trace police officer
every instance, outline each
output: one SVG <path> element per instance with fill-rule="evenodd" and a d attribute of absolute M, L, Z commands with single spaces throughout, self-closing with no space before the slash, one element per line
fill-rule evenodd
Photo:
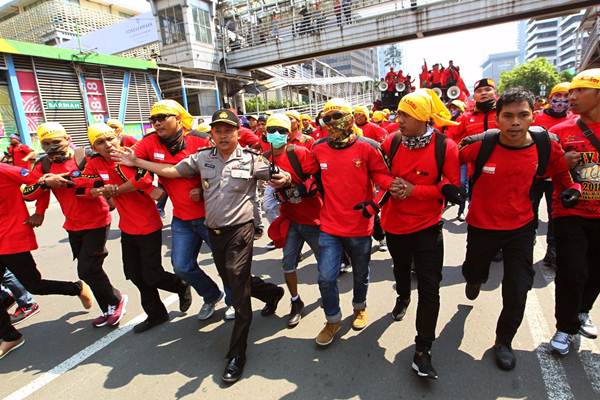
<path fill-rule="evenodd" d="M 251 268 L 254 231 L 252 197 L 255 192 L 257 179 L 267 180 L 276 188 L 291 185 L 291 175 L 284 171 L 273 173 L 268 162 L 252 150 L 242 148 L 238 142 L 239 118 L 232 112 L 223 108 L 212 115 L 211 134 L 215 146 L 201 150 L 183 160 L 174 166 L 154 163 L 138 159 L 131 150 L 124 148 L 113 153 L 115 159 L 125 165 L 144 168 L 161 176 L 171 178 L 201 176 L 206 212 L 205 224 L 208 228 L 214 260 L 220 275 L 226 286 L 231 287 L 235 314 L 235 321 L 228 354 L 228 362 L 222 377 L 223 381 L 230 383 L 236 382 L 241 376 L 245 362 L 245 354 L 248 333 L 252 317 L 250 295 L 267 303 L 260 314 L 264 316 L 273 314 L 279 301 L 283 296 L 284 290 L 271 283 L 266 283 L 259 278 L 251 276 Z"/>

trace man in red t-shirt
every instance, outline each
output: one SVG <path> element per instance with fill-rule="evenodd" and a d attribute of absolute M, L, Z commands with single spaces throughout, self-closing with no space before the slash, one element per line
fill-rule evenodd
<path fill-rule="evenodd" d="M 483 78 L 475 83 L 474 88 L 474 93 L 475 107 L 473 111 L 467 111 L 457 118 L 458 126 L 449 127 L 445 133 L 458 144 L 464 137 L 481 133 L 489 129 L 496 128 L 495 110 L 496 104 L 496 97 L 495 84 L 493 80 L 487 78 Z M 461 183 L 464 189 L 468 192 L 468 181 L 470 174 L 469 165 L 461 165 Z M 465 209 L 465 205 L 459 206 L 457 218 L 460 221 L 464 221 L 463 213 Z M 500 261 L 501 257 L 495 259 Z"/>
<path fill-rule="evenodd" d="M 130 147 L 134 146 L 137 141 L 135 137 L 128 135 L 124 135 L 124 126 L 119 120 L 115 119 L 110 119 L 106 121 L 106 124 L 112 128 L 117 135 L 120 141 L 121 146 Z"/>
<path fill-rule="evenodd" d="M 76 282 L 70 282 L 47 280 L 43 279 L 30 252 L 38 247 L 32 226 L 27 223 L 29 215 L 20 190 L 21 185 L 29 185 L 37 183 L 38 179 L 31 175 L 28 169 L 0 163 L 0 204 L 11 206 L 10 212 L 0 212 L 0 276 L 4 276 L 4 272 L 8 268 L 28 291 L 37 295 L 45 295 L 56 294 L 74 296 L 79 296 L 84 308 L 88 309 L 92 307 L 93 299 L 89 286 L 82 281 Z M 22 335 L 11 325 L 9 315 L 4 307 L 0 307 L 0 359 L 21 346 L 24 342 Z M 61 176 L 46 175 L 46 182 L 53 181 L 65 181 Z"/>
<path fill-rule="evenodd" d="M 551 131 L 557 135 L 566 153 L 567 162 L 575 181 L 582 185 L 582 195 L 575 207 L 565 208 L 561 202 L 559 194 L 565 187 L 558 182 L 554 181 L 555 188 L 553 206 L 553 215 L 556 241 L 557 267 L 555 283 L 556 301 L 555 315 L 557 331 L 550 342 L 552 349 L 562 355 L 567 354 L 571 343 L 577 334 L 596 339 L 598 331 L 588 315 L 600 291 L 600 271 L 598 263 L 600 246 L 600 77 L 600 69 L 589 69 L 573 77 L 568 96 L 571 110 L 580 117 L 571 119 L 552 127 Z"/>
<path fill-rule="evenodd" d="M 10 137 L 10 144 L 7 150 L 12 160 L 13 165 L 19 167 L 30 169 L 32 164 L 31 160 L 35 158 L 35 152 L 31 148 L 24 144 L 22 144 L 18 135 L 12 134 Z"/>
<path fill-rule="evenodd" d="M 549 267 L 556 268 L 556 255 L 552 214 L 552 207 L 553 185 L 551 179 L 536 179 L 532 188 L 532 204 L 535 215 L 536 229 L 537 231 L 538 211 L 541 200 L 545 195 L 548 220 L 546 239 L 547 247 L 546 254 L 543 261 Z M 550 92 L 549 99 L 550 107 L 537 112 L 535 115 L 534 125 L 540 126 L 549 130 L 555 125 L 560 123 L 571 117 L 568 111 L 568 94 L 570 82 L 563 82 L 554 86 Z"/>
<path fill-rule="evenodd" d="M 289 130 L 288 143 L 297 145 L 305 147 L 310 150 L 312 146 L 315 141 L 311 136 L 302 133 L 302 125 L 300 115 L 297 111 L 293 110 L 289 110 L 284 114 L 290 119 L 291 125 L 291 129 Z"/>
<path fill-rule="evenodd" d="M 395 86 L 397 82 L 397 76 L 395 72 L 393 67 L 390 67 L 390 71 L 386 73 L 385 80 L 388 86 L 386 91 L 391 93 L 395 92 Z"/>
<path fill-rule="evenodd" d="M 102 198 L 92 198 L 74 186 L 71 181 L 56 182 L 45 179 L 46 173 L 61 174 L 72 176 L 79 176 L 86 160 L 83 149 L 73 150 L 70 146 L 69 137 L 61 124 L 56 122 L 46 122 L 38 126 L 37 134 L 46 155 L 35 164 L 31 174 L 40 181 L 25 187 L 23 194 L 26 200 L 36 200 L 36 212 L 27 220 L 35 228 L 43 223 L 45 212 L 49 205 L 51 190 L 57 200 L 65 217 L 64 229 L 68 232 L 69 241 L 74 258 L 77 259 L 77 271 L 80 278 L 90 286 L 102 312 L 103 313 L 91 322 L 96 327 L 118 325 L 125 313 L 128 297 L 113 287 L 108 276 L 103 269 L 103 262 L 108 254 L 106 243 L 111 221 L 108 203 Z"/>
<path fill-rule="evenodd" d="M 190 284 L 203 299 L 204 303 L 196 317 L 200 320 L 205 320 L 213 316 L 215 305 L 223 298 L 223 293 L 212 279 L 200 268 L 197 260 L 203 241 L 210 246 L 208 231 L 205 225 L 205 210 L 203 197 L 193 195 L 201 186 L 201 177 L 176 179 L 160 177 L 159 181 L 167 192 L 173 204 L 172 232 L 173 234 L 171 260 L 175 274 Z M 183 129 L 190 129 L 194 118 L 176 101 L 167 99 L 155 103 L 151 110 L 150 120 L 156 131 L 140 140 L 133 149 L 138 158 L 158 163 L 174 165 L 200 149 L 210 146 L 206 138 L 185 134 Z"/>
<path fill-rule="evenodd" d="M 362 130 L 363 136 L 373 140 L 379 143 L 383 142 L 388 133 L 385 129 L 381 128 L 380 126 L 369 121 L 369 112 L 367 108 L 363 106 L 354 106 L 353 113 L 356 125 Z"/>
<path fill-rule="evenodd" d="M 471 188 L 471 200 L 467 217 L 468 228 L 466 257 L 462 269 L 466 282 L 466 297 L 472 301 L 478 297 L 481 285 L 488 280 L 491 259 L 501 249 L 504 255 L 504 276 L 502 284 L 503 307 L 497 324 L 494 350 L 497 365 L 505 371 L 515 368 L 516 360 L 511 347 L 513 339 L 522 321 L 528 292 L 532 287 L 534 273 L 533 269 L 534 217 L 530 197 L 530 189 L 535 175 L 550 176 L 563 190 L 560 196 L 565 206 L 571 207 L 578 201 L 581 186 L 572 182 L 559 142 L 550 139 L 545 131 L 530 131 L 529 127 L 533 122 L 534 96 L 524 89 L 507 90 L 498 100 L 496 121 L 499 131 L 485 133 L 495 140 L 492 150 L 480 171 L 474 171 L 473 184 Z M 463 163 L 475 163 L 483 146 L 489 140 L 483 139 L 461 147 L 459 160 Z M 534 140 L 548 143 L 547 166 L 544 172 L 538 170 L 539 161 L 538 147 Z"/>
<path fill-rule="evenodd" d="M 385 164 L 383 156 L 377 143 L 362 137 L 358 137 L 354 131 L 354 119 L 350 102 L 335 97 L 325 104 L 323 112 L 323 122 L 327 125 L 329 136 L 317 142 L 312 150 L 319 167 L 324 197 L 320 216 L 321 230 L 319 239 L 318 282 L 327 323 L 315 339 L 318 346 L 327 346 L 332 342 L 340 329 L 342 316 L 339 301 L 337 282 L 340 270 L 343 251 L 350 255 L 353 270 L 353 305 L 354 311 L 353 328 L 359 330 L 365 328 L 368 320 L 366 299 L 369 277 L 369 267 L 374 219 L 373 215 L 378 211 L 373 198 L 373 183 L 379 185 L 382 190 L 388 190 L 393 180 Z"/>
<path fill-rule="evenodd" d="M 153 178 L 146 170 L 133 168 L 116 164 L 111 160 L 110 150 L 128 146 L 121 146 L 118 135 L 107 124 L 97 123 L 88 127 L 88 137 L 93 149 L 97 153 L 89 159 L 82 174 L 83 178 L 80 186 L 88 188 L 91 196 L 98 197 L 112 198 L 119 214 L 119 227 L 121 231 L 121 243 L 123 267 L 126 278 L 132 281 L 140 292 L 141 304 L 147 318 L 132 329 L 136 333 L 141 333 L 167 321 L 169 317 L 166 308 L 160 298 L 158 289 L 165 290 L 179 295 L 181 312 L 187 312 L 192 302 L 190 285 L 184 282 L 177 276 L 164 270 L 162 266 L 161 248 L 162 244 L 162 222 L 154 201 L 162 196 L 163 190 L 152 185 Z"/>
<path fill-rule="evenodd" d="M 278 190 L 276 195 L 282 202 L 280 209 L 280 223 L 289 225 L 283 248 L 283 267 L 285 280 L 291 296 L 291 309 L 288 319 L 288 327 L 295 327 L 300 321 L 304 306 L 298 292 L 298 282 L 296 270 L 303 245 L 306 241 L 318 260 L 319 242 L 319 215 L 322 202 L 314 184 L 312 188 L 306 183 L 310 176 L 318 172 L 319 167 L 309 150 L 305 147 L 289 144 L 288 135 L 291 128 L 290 119 L 284 114 L 273 114 L 267 121 L 267 139 L 273 147 L 272 154 L 268 154 L 269 161 L 292 176 L 292 185 Z"/>
<path fill-rule="evenodd" d="M 439 287 L 442 277 L 443 258 L 442 213 L 444 209 L 444 193 L 458 193 L 460 183 L 459 176 L 458 148 L 453 141 L 445 139 L 439 131 L 431 126 L 430 121 L 437 126 L 454 125 L 449 112 L 436 94 L 430 89 L 420 89 L 403 97 L 398 106 L 400 131 L 388 137 L 382 147 L 389 160 L 392 175 L 398 178 L 400 186 L 397 197 L 390 199 L 383 205 L 381 219 L 382 228 L 386 233 L 387 243 L 392 257 L 397 297 L 392 313 L 394 320 L 399 321 L 403 319 L 410 301 L 411 285 L 411 266 L 413 258 L 418 284 L 418 302 L 416 324 L 417 328 L 416 347 L 412 367 L 419 376 L 437 379 L 438 375 L 431 363 L 431 352 L 439 311 Z M 443 170 L 438 171 L 437 149 L 441 142 L 445 143 Z"/>

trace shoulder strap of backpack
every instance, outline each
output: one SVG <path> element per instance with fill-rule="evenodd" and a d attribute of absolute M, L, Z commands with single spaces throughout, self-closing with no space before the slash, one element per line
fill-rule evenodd
<path fill-rule="evenodd" d="M 401 143 L 401 135 L 397 132 L 399 131 L 396 131 L 392 133 L 393 136 L 392 141 L 390 147 L 390 154 L 388 158 L 389 166 L 390 171 L 391 169 L 393 160 L 396 154 Z"/>
<path fill-rule="evenodd" d="M 581 119 L 582 118 L 578 118 L 576 122 L 579 128 L 587 139 L 588 139 L 600 154 L 600 140 L 598 140 L 592 131 Z"/>
<path fill-rule="evenodd" d="M 482 144 L 478 154 L 475 162 L 474 171 L 470 181 L 470 187 L 472 188 L 475 183 L 481 175 L 483 167 L 491 155 L 497 143 L 498 143 L 499 135 L 498 131 L 489 132 L 489 131 L 484 134 L 482 141 Z"/>
<path fill-rule="evenodd" d="M 536 176 L 540 177 L 544 176 L 549 162 L 551 150 L 551 141 L 550 137 L 548 133 L 545 129 L 536 127 L 531 127 L 535 129 L 531 129 L 530 127 L 529 132 L 536 146 L 537 151 L 538 155 L 538 167 L 536 172 Z"/>
<path fill-rule="evenodd" d="M 48 156 L 44 154 L 39 160 L 34 163 L 33 168 L 39 163 L 41 164 L 42 174 L 46 174 L 50 172 L 51 168 L 52 162 Z"/>
<path fill-rule="evenodd" d="M 87 161 L 86 152 L 87 154 L 86 149 L 81 147 L 78 147 L 74 149 L 74 160 L 79 170 L 82 171 L 84 170 Z"/>
<path fill-rule="evenodd" d="M 436 182 L 440 182 L 442 178 L 443 170 L 443 166 L 445 161 L 446 149 L 446 136 L 440 132 L 436 130 L 435 133 L 435 156 L 438 174 Z"/>
<path fill-rule="evenodd" d="M 286 150 L 287 152 L 288 158 L 292 167 L 293 168 L 295 173 L 299 176 L 302 181 L 306 180 L 308 177 L 302 170 L 302 168 L 299 160 L 296 153 L 295 152 L 295 146 L 293 145 L 288 145 Z"/>

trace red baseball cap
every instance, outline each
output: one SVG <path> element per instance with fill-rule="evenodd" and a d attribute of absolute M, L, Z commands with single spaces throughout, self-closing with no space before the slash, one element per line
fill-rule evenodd
<path fill-rule="evenodd" d="M 283 248 L 285 245 L 291 221 L 287 218 L 280 215 L 271 223 L 268 229 L 268 234 L 269 238 L 273 241 L 276 248 Z"/>

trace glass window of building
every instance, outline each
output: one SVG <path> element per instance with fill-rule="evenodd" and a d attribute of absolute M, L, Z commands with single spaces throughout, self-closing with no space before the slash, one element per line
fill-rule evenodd
<path fill-rule="evenodd" d="M 184 42 L 186 40 L 185 35 L 184 22 L 182 8 L 179 4 L 178 6 L 163 9 L 158 11 L 159 22 L 160 26 L 161 38 L 164 45 L 168 45 L 180 42 Z"/>
<path fill-rule="evenodd" d="M 212 44 L 212 37 L 210 23 L 210 17 L 208 11 L 192 6 L 193 18 L 195 34 L 195 40 L 203 43 Z"/>

